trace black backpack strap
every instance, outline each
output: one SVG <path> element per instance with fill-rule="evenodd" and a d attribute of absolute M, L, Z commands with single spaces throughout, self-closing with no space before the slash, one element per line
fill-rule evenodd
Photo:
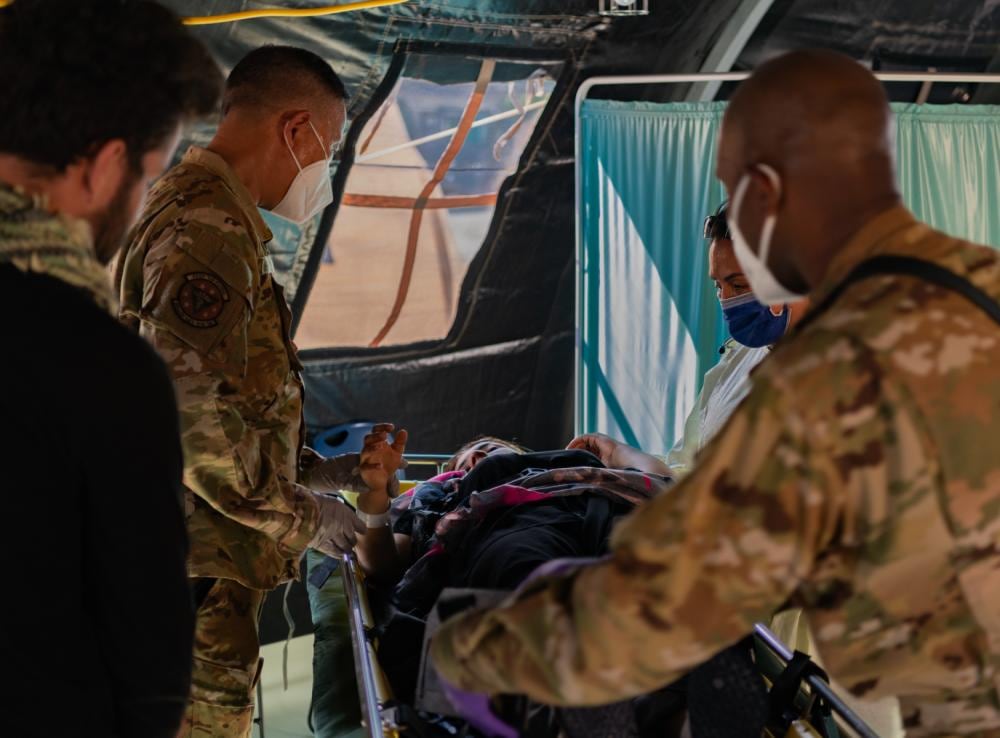
<path fill-rule="evenodd" d="M 821 303 L 810 310 L 798 326 L 798 330 L 802 330 L 832 306 L 848 287 L 855 283 L 874 276 L 887 275 L 910 275 L 960 294 L 984 312 L 1000 326 L 1000 304 L 992 297 L 966 279 L 935 263 L 913 257 L 894 255 L 880 255 L 859 264 Z"/>

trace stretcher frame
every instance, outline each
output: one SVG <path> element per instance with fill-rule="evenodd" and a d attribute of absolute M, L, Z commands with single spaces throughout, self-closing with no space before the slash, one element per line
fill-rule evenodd
<path fill-rule="evenodd" d="M 398 708 L 392 705 L 393 697 L 391 687 L 378 661 L 377 646 L 374 640 L 375 621 L 365 586 L 365 576 L 354 556 L 349 553 L 344 559 L 340 568 L 348 607 L 349 622 L 362 717 L 362 724 L 369 738 L 399 738 L 406 727 Z M 812 694 L 822 697 L 830 706 L 837 718 L 861 738 L 878 738 L 874 731 L 848 706 L 837 695 L 827 682 L 817 675 L 811 674 L 804 679 Z M 768 627 L 758 623 L 753 632 L 759 643 L 773 654 L 783 667 L 790 662 L 794 654 Z M 433 466 L 436 473 L 441 473 L 450 456 L 441 454 L 406 454 L 407 466 Z M 808 724 L 795 724 L 788 735 L 815 736 Z"/>

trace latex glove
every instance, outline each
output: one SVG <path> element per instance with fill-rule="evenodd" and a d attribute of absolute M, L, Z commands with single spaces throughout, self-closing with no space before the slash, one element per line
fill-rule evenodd
<path fill-rule="evenodd" d="M 367 528 L 350 507 L 337 496 L 318 494 L 314 496 L 319 508 L 319 522 L 316 533 L 309 546 L 329 556 L 340 558 L 353 549 L 357 542 L 357 535 L 366 532 Z"/>
<path fill-rule="evenodd" d="M 331 457 L 321 458 L 302 474 L 302 483 L 319 492 L 336 492 L 342 490 L 354 492 L 364 492 L 368 489 L 361 477 L 360 470 L 360 453 L 350 453 Z"/>
<path fill-rule="evenodd" d="M 518 738 L 518 731 L 495 715 L 490 707 L 489 696 L 485 694 L 465 691 L 441 678 L 441 685 L 445 694 L 460 717 L 487 736 L 494 738 Z"/>
<path fill-rule="evenodd" d="M 622 444 L 609 436 L 599 433 L 583 434 L 573 439 L 566 448 L 570 450 L 576 449 L 588 451 L 596 456 L 609 468 L 618 468 L 615 463 L 616 452 Z"/>

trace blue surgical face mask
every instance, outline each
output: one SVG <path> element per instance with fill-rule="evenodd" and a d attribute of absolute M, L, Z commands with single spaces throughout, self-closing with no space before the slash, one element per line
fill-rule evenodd
<path fill-rule="evenodd" d="M 729 331 L 733 339 L 744 346 L 756 348 L 775 344 L 784 334 L 788 326 L 789 313 L 787 305 L 781 315 L 775 316 L 769 307 L 758 302 L 752 292 L 732 298 L 721 299 L 720 302 Z"/>

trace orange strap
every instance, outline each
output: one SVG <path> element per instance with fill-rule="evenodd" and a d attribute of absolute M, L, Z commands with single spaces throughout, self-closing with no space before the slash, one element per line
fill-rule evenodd
<path fill-rule="evenodd" d="M 393 307 L 384 325 L 368 346 L 378 347 L 397 321 L 411 285 L 420 228 L 424 211 L 434 190 L 443 180 L 465 142 L 480 108 L 487 88 L 492 78 L 496 64 L 495 60 L 487 59 L 482 62 L 478 78 L 453 136 L 436 164 L 432 177 L 422 189 L 414 204 L 410 224 L 402 274 Z"/>
<path fill-rule="evenodd" d="M 389 110 L 395 103 L 398 93 L 399 87 L 397 86 L 393 91 L 391 95 L 386 99 L 377 115 L 374 125 L 361 146 L 359 152 L 362 155 L 366 153 L 372 141 L 382 124 Z"/>
<path fill-rule="evenodd" d="M 412 209 L 417 206 L 418 198 L 367 194 L 354 194 L 348 193 L 343 196 L 342 205 L 357 207 L 395 209 Z M 494 205 L 499 197 L 495 194 L 488 194 L 461 196 L 452 196 L 426 199 L 422 208 L 428 210 L 490 206 Z"/>

